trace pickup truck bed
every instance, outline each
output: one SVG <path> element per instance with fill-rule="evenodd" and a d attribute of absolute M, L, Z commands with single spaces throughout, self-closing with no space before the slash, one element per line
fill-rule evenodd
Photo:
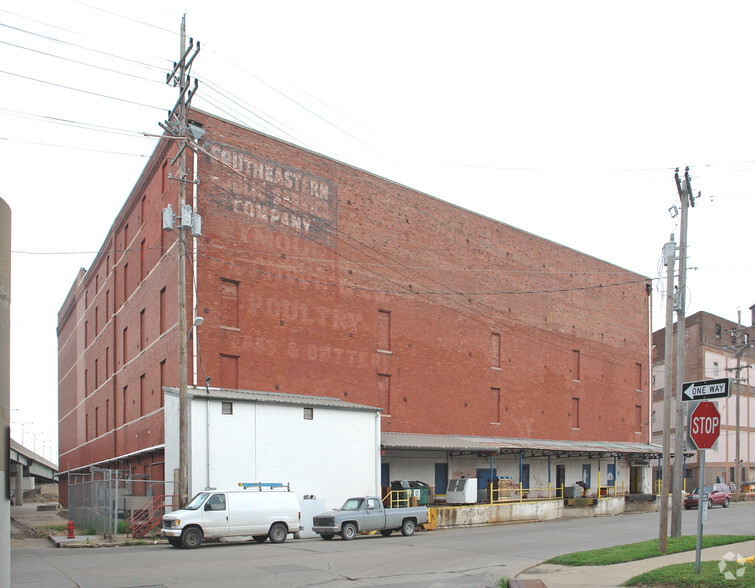
<path fill-rule="evenodd" d="M 381 501 L 376 497 L 358 497 L 348 499 L 340 510 L 314 517 L 312 530 L 328 541 L 338 534 L 345 540 L 353 539 L 359 532 L 379 531 L 384 536 L 389 536 L 392 532 L 400 530 L 403 535 L 408 536 L 412 535 L 417 525 L 428 523 L 428 513 L 426 507 L 391 508 L 387 509 L 383 508 Z"/>

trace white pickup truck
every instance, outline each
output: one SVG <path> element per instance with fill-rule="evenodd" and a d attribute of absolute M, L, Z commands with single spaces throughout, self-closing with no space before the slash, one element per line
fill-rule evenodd
<path fill-rule="evenodd" d="M 394 531 L 400 530 L 405 537 L 413 534 L 417 525 L 428 523 L 428 512 L 426 507 L 389 508 L 385 510 L 380 500 L 376 496 L 361 497 L 349 498 L 339 510 L 314 517 L 312 531 L 318 534 L 325 540 L 331 540 L 337 533 L 345 540 L 351 540 L 360 532 L 378 531 L 384 536 L 389 536 Z"/>

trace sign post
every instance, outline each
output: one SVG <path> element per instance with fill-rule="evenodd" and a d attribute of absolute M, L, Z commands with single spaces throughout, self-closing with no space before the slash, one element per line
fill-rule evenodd
<path fill-rule="evenodd" d="M 704 500 L 705 474 L 705 461 L 706 455 L 705 450 L 711 448 L 716 442 L 720 434 L 720 415 L 714 403 L 702 400 L 692 411 L 690 415 L 689 430 L 690 438 L 699 451 L 698 509 L 698 520 L 696 544 L 696 550 L 695 573 L 699 575 L 700 571 L 700 565 L 704 515 L 708 513 L 703 511 L 707 504 L 707 496 Z"/>

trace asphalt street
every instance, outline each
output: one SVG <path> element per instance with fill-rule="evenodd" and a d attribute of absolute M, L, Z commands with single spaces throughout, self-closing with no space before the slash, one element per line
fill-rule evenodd
<path fill-rule="evenodd" d="M 278 545 L 268 543 L 208 544 L 196 550 L 177 549 L 165 544 L 153 544 L 85 549 L 57 549 L 44 539 L 18 539 L 13 541 L 11 556 L 12 585 L 19 587 L 57 587 L 238 586 L 339 586 L 472 587 L 496 586 L 500 577 L 513 577 L 554 555 L 654 538 L 658 536 L 659 513 L 640 513 L 608 517 L 450 529 L 416 533 L 413 537 L 358 536 L 354 541 L 335 540 L 328 542 L 318 539 L 290 540 Z M 755 503 L 743 503 L 709 511 L 705 534 L 747 534 L 753 532 L 752 522 L 755 518 Z M 695 534 L 697 511 L 684 511 L 683 516 L 683 534 Z"/>

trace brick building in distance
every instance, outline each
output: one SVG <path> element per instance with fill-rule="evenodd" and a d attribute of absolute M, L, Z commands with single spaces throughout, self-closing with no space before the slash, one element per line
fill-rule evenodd
<path fill-rule="evenodd" d="M 417 434 L 431 440 L 435 462 L 446 460 L 446 476 L 463 475 L 464 468 L 449 460 L 465 453 L 453 439 L 519 439 L 515 453 L 490 442 L 486 452 L 467 450 L 487 462 L 492 454 L 514 460 L 522 476 L 522 458 L 571 458 L 603 467 L 618 458 L 640 458 L 655 451 L 648 443 L 650 279 L 339 162 L 193 109 L 188 118 L 205 132 L 188 158 L 191 179 L 198 175 L 199 184 L 188 184 L 187 200 L 202 217 L 202 236 L 188 241 L 187 322 L 200 315 L 204 324 L 190 331 L 188 383 L 203 391 L 206 376 L 214 388 L 329 397 L 381 409 L 383 476 L 406 475 L 432 483 L 427 469 L 411 470 L 405 452 L 422 449 Z M 161 141 L 112 226 L 90 269 L 80 271 L 59 313 L 59 453 L 64 501 L 67 475 L 93 466 L 120 468 L 158 480 L 172 480 L 174 464 L 166 464 L 165 389 L 178 385 L 177 235 L 162 230 L 161 213 L 168 205 L 178 209 L 177 140 Z M 552 440 L 554 449 L 531 452 L 527 440 Z M 578 443 L 611 443 L 611 447 L 580 450 Z M 534 481 L 551 481 L 549 471 L 538 467 Z M 439 459 L 437 449 L 456 450 Z M 499 475 L 508 467 L 500 457 Z"/>
<path fill-rule="evenodd" d="M 685 343 L 684 382 L 692 382 L 730 378 L 730 397 L 714 400 L 721 416 L 720 433 L 716 447 L 706 450 L 705 483 L 713 483 L 718 480 L 737 483 L 736 468 L 737 412 L 739 412 L 739 439 L 740 479 L 742 483 L 753 481 L 752 470 L 755 465 L 755 374 L 752 369 L 755 356 L 752 345 L 755 334 L 755 305 L 750 309 L 752 313 L 750 325 L 740 325 L 736 322 L 702 311 L 685 318 Z M 663 405 L 666 369 L 665 364 L 665 328 L 653 333 L 653 364 L 652 439 L 654 443 L 662 444 L 664 409 Z M 685 430 L 685 458 L 686 487 L 689 492 L 699 484 L 699 454 Z M 675 407 L 676 392 L 683 383 L 677 382 L 676 351 L 677 323 L 673 324 L 673 333 L 671 446 L 675 447 L 676 424 Z M 690 402 L 683 402 L 685 427 L 688 427 Z M 653 471 L 656 482 L 660 478 L 657 464 Z"/>

